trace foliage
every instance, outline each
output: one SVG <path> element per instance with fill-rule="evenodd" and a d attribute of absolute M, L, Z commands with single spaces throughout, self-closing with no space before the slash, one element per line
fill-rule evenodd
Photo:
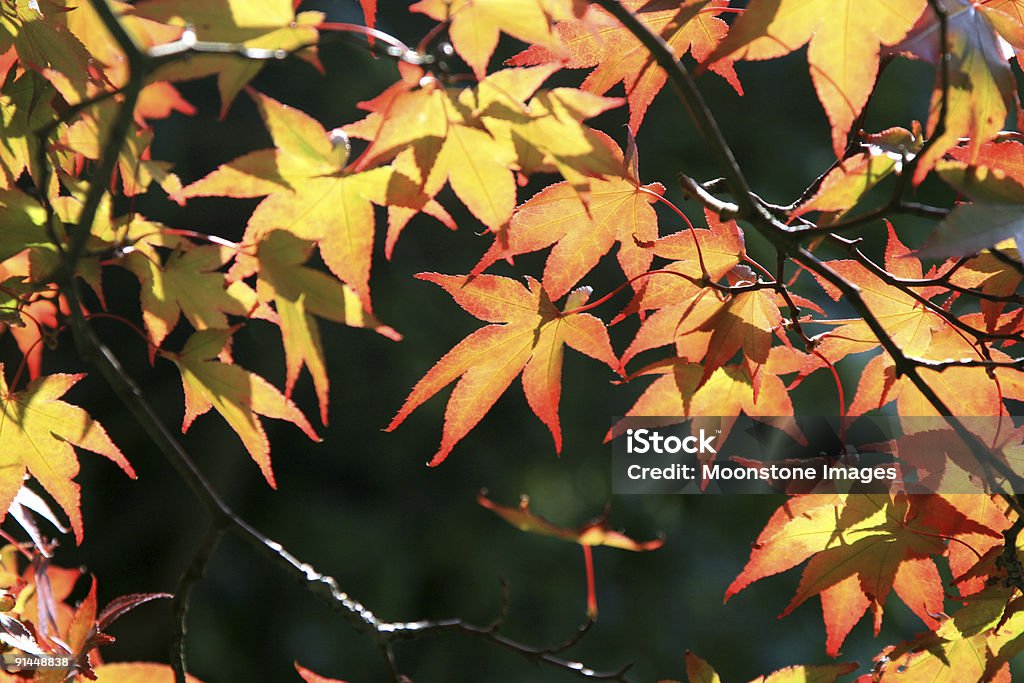
<path fill-rule="evenodd" d="M 0 639 L 9 654 L 63 659 L 65 666 L 0 674 L 2 680 L 184 681 L 189 597 L 226 532 L 240 536 L 379 644 L 393 680 L 409 680 L 394 653 L 398 642 L 455 631 L 581 678 L 629 681 L 628 665 L 602 672 L 562 654 L 579 643 L 598 616 L 592 546 L 654 551 L 663 540 L 639 542 L 609 527 L 607 514 L 574 529 L 555 525 L 523 503 L 509 508 L 481 494 L 478 502 L 521 530 L 581 545 L 588 585 L 584 625 L 563 644 L 540 648 L 504 635 L 508 595 L 498 620 L 483 626 L 460 619 L 387 622 L 251 525 L 224 502 L 190 455 L 189 428 L 199 419 L 225 422 L 271 487 L 277 487 L 264 418 L 288 422 L 314 442 L 321 438 L 292 392 L 310 377 L 322 426 L 329 424 L 331 380 L 320 326 L 334 322 L 402 340 L 374 311 L 375 248 L 391 258 L 413 218 L 421 214 L 461 233 L 485 232 L 488 246 L 458 274 L 419 273 L 462 309 L 483 323 L 427 369 L 385 429 L 392 432 L 452 383 L 433 467 L 461 454 L 459 446 L 520 376 L 527 404 L 562 450 L 563 349 L 570 346 L 616 387 L 644 386 L 626 417 L 793 416 L 795 388 L 815 374 L 835 380 L 829 410 L 846 420 L 881 411 L 904 419 L 904 451 L 940 449 L 951 432 L 993 462 L 992 494 L 790 494 L 767 522 L 725 600 L 768 577 L 805 565 L 786 615 L 815 595 L 822 601 L 826 656 L 836 659 L 853 628 L 869 610 L 876 636 L 896 594 L 926 630 L 880 650 L 873 664 L 788 665 L 758 681 L 833 681 L 858 671 L 863 681 L 1010 680 L 1010 661 L 1022 650 L 1024 482 L 1016 469 L 1023 436 L 1012 415 L 1024 398 L 1021 240 L 1024 235 L 1024 137 L 1012 129 L 1023 119 L 1012 60 L 1024 49 L 1024 8 L 1014 0 L 683 0 L 422 0 L 409 8 L 434 22 L 415 48 L 376 28 L 377 2 L 361 0 L 366 26 L 339 23 L 289 0 L 1 0 L 0 5 L 0 322 L 16 341 L 20 356 L 0 367 L 0 507 L 29 539 L 0 549 Z M 193 492 L 208 515 L 207 533 L 176 587 L 171 664 L 101 664 L 97 649 L 112 640 L 104 631 L 121 613 L 165 594 L 128 595 L 97 611 L 96 578 L 75 610 L 66 603 L 80 574 L 51 564 L 55 547 L 36 522 L 64 526 L 34 489 L 42 488 L 66 515 L 77 543 L 88 542 L 76 478 L 80 450 L 105 456 L 134 478 L 133 466 L 96 419 L 63 396 L 91 370 L 98 371 Z M 801 52 L 829 126 L 834 161 L 790 204 L 769 203 L 752 189 L 692 77 L 710 70 L 742 97 L 745 62 L 777 59 Z M 297 57 L 320 69 L 319 47 L 336 40 L 354 41 L 395 65 L 393 85 L 359 105 L 366 115 L 334 129 L 249 85 L 267 61 Z M 175 84 L 215 77 L 222 118 L 242 98 L 253 102 L 273 146 L 250 149 L 200 178 L 181 178 L 153 152 L 160 119 L 197 114 Z M 686 111 L 723 177 L 700 182 L 682 158 L 675 163 L 689 213 L 670 199 L 666 181 L 641 175 L 637 135 L 654 100 L 675 98 L 680 120 Z M 99 317 L 119 321 L 152 362 L 177 368 L 183 389 L 182 436 L 172 432 L 93 325 Z M 149 193 L 177 203 L 255 199 L 241 239 L 164 225 L 135 211 L 135 199 Z M 866 131 L 881 73 L 908 59 L 929 64 L 935 80 L 924 121 L 886 120 L 882 130 Z M 239 329 L 249 325 L 279 329 L 285 377 L 281 388 L 235 361 Z M 138 314 L 103 289 L 118 269 L 139 281 Z M 72 341 L 83 366 L 43 372 L 47 350 Z M 684 668 L 690 681 L 719 681 L 711 665 L 687 653 Z M 621 285 L 596 299 L 589 286 L 601 273 Z M 938 416 L 947 431 L 914 429 L 912 418 Z M 534 277 L 516 270 L 537 251 L 546 259 Z M 972 432 L 963 418 L 987 415 L 996 428 Z M 921 218 L 933 224 L 925 242 L 908 225 Z M 331 681 L 295 662 L 295 672 L 305 681 Z M 948 478 L 970 468 L 951 454 Z M 513 46 L 518 51 L 502 65 L 494 55 Z"/>

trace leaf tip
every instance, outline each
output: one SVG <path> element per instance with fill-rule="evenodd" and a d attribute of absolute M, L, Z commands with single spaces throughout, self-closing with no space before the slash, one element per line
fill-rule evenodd
<path fill-rule="evenodd" d="M 426 463 L 428 467 L 436 467 L 446 460 L 450 452 L 450 448 L 442 448 L 433 456 L 431 460 Z"/>

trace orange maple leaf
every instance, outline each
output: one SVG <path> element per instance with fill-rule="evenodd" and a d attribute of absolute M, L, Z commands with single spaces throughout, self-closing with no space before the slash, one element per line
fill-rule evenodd
<path fill-rule="evenodd" d="M 557 33 L 570 52 L 567 60 L 563 50 L 555 50 L 539 45 L 532 46 L 509 60 L 508 64 L 523 66 L 545 63 L 559 63 L 566 68 L 595 68 L 582 83 L 583 89 L 602 95 L 621 81 L 625 88 L 630 110 L 629 127 L 637 131 L 649 106 L 666 82 L 667 76 L 635 36 L 604 10 L 592 4 L 581 18 L 559 23 L 556 27 Z M 666 10 L 642 11 L 650 3 L 645 0 L 628 0 L 622 4 L 637 14 L 637 18 L 653 32 L 662 36 L 678 57 L 690 51 L 696 60 L 701 61 L 708 57 L 728 31 L 728 25 L 717 16 L 717 10 L 728 7 L 728 0 L 690 0 L 675 8 Z M 727 80 L 740 95 L 744 93 L 730 59 L 721 59 L 709 67 Z"/>
<path fill-rule="evenodd" d="M 641 186 L 636 165 L 636 148 L 630 135 L 632 164 L 627 167 L 622 153 L 608 137 L 601 135 L 623 168 L 623 177 L 591 181 L 588 203 L 584 203 L 576 190 L 566 181 L 546 188 L 517 208 L 506 230 L 497 234 L 492 245 L 471 272 L 476 276 L 499 259 L 541 250 L 554 245 L 546 264 L 542 282 L 549 296 L 557 301 L 584 277 L 617 242 L 619 262 L 627 278 L 635 278 L 648 269 L 655 255 L 641 244 L 658 238 L 658 219 L 652 204 L 665 191 L 660 182 Z"/>
<path fill-rule="evenodd" d="M 794 415 L 794 409 L 785 385 L 771 369 L 763 374 L 760 390 L 755 394 L 753 383 L 745 367 L 730 365 L 719 367 L 704 381 L 704 366 L 681 358 L 669 358 L 654 363 L 630 375 L 629 379 L 650 376 L 657 377 L 626 413 L 625 417 L 659 417 L 657 424 L 674 424 L 682 422 L 688 417 L 709 416 L 727 418 L 721 421 L 723 439 L 740 413 L 753 417 L 778 417 Z M 807 442 L 798 427 L 790 420 L 777 421 L 777 426 L 800 443 Z M 605 442 L 624 434 L 627 422 L 623 420 L 612 427 L 606 435 Z"/>
<path fill-rule="evenodd" d="M 814 494 L 793 497 L 773 515 L 757 539 L 748 563 L 726 592 L 726 601 L 757 580 L 791 569 L 809 559 L 794 597 L 780 616 L 784 616 L 811 597 L 820 593 L 827 634 L 827 653 L 836 657 L 845 638 L 869 607 L 873 609 L 875 634 L 880 630 L 885 601 L 893 589 L 930 628 L 936 626 L 944 605 L 943 584 L 932 556 L 944 554 L 947 538 L 966 533 L 1000 534 L 964 516 L 940 495 L 917 496 L 878 494 L 838 495 Z"/>
<path fill-rule="evenodd" d="M 563 347 L 567 345 L 615 369 L 618 364 L 603 321 L 584 313 L 573 313 L 572 309 L 582 306 L 589 296 L 589 290 L 579 289 L 568 297 L 565 311 L 557 310 L 540 285 L 531 278 L 528 288 L 509 278 L 487 275 L 471 278 L 422 272 L 417 278 L 437 284 L 447 291 L 464 310 L 491 324 L 472 333 L 441 358 L 415 386 L 402 407 L 388 426 L 386 431 L 393 431 L 419 406 L 453 381 L 459 380 L 448 402 L 441 446 L 430 462 L 431 467 L 440 464 L 456 444 L 477 424 L 520 373 L 526 398 L 532 410 L 550 429 L 558 452 L 562 448 L 558 409 L 560 399 Z"/>

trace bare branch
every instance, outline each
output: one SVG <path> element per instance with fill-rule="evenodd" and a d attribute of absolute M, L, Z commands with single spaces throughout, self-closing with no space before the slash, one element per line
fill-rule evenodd
<path fill-rule="evenodd" d="M 206 569 L 225 530 L 224 525 L 211 522 L 191 561 L 180 578 L 174 594 L 173 607 L 175 625 L 170 644 L 170 658 L 175 674 L 175 683 L 186 683 L 187 667 L 186 647 L 187 619 L 192 589 L 205 577 Z"/>

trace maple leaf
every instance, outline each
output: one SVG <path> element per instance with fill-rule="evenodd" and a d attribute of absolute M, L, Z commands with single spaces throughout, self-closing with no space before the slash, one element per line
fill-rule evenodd
<path fill-rule="evenodd" d="M 528 116 L 509 116 L 504 112 L 499 118 L 488 114 L 489 109 L 480 112 L 482 122 L 490 130 L 509 135 L 514 143 L 520 170 L 526 174 L 541 172 L 557 172 L 578 191 L 585 203 L 590 199 L 590 179 L 608 176 L 624 176 L 622 165 L 618 162 L 613 148 L 606 145 L 606 138 L 581 123 L 623 103 L 621 99 L 604 97 L 576 89 L 563 87 L 539 91 L 524 105 Z"/>
<path fill-rule="evenodd" d="M 216 245 L 205 245 L 174 251 L 162 266 L 151 257 L 141 252 L 130 253 L 124 260 L 124 265 L 137 276 L 141 284 L 140 295 L 144 322 L 154 344 L 159 347 L 183 314 L 195 329 L 222 328 L 229 326 L 226 315 L 245 316 L 248 312 L 242 301 L 235 297 L 224 277 L 218 270 L 233 257 L 233 249 Z"/>
<path fill-rule="evenodd" d="M 998 504 L 1002 501 L 995 496 L 970 494 L 966 495 L 951 494 L 944 498 L 966 517 L 997 533 L 999 538 L 989 533 L 968 532 L 958 536 L 963 543 L 951 543 L 947 550 L 950 568 L 956 586 L 961 596 L 967 597 L 978 593 L 995 582 L 988 580 L 996 575 L 1005 575 L 1005 570 L 998 567 L 993 554 L 1002 552 L 1003 544 L 1002 532 L 1012 524 Z"/>
<path fill-rule="evenodd" d="M 417 278 L 437 284 L 447 291 L 464 310 L 491 324 L 472 333 L 441 358 L 416 385 L 385 431 L 393 431 L 419 406 L 453 381 L 459 380 L 448 402 L 440 449 L 429 462 L 432 467 L 440 464 L 456 444 L 477 424 L 520 373 L 526 398 L 532 410 L 551 431 L 557 452 L 561 450 L 561 434 L 558 415 L 563 349 L 564 344 L 615 369 L 618 363 L 610 344 L 604 322 L 588 314 L 571 312 L 586 303 L 590 290 L 579 289 L 568 297 L 565 311 L 557 310 L 539 284 L 530 278 L 528 288 L 509 278 L 487 275 L 470 278 L 421 272 Z"/>
<path fill-rule="evenodd" d="M 1024 275 L 990 253 L 986 253 L 969 260 L 951 276 L 950 282 L 957 286 L 977 289 L 983 293 L 998 296 L 1007 296 L 1015 294 L 1024 279 Z M 1008 302 L 983 299 L 980 304 L 988 331 L 995 331 L 999 319 Z M 1015 259 L 1015 248 L 1003 250 Z"/>
<path fill-rule="evenodd" d="M 950 680 L 996 681 L 1003 683 L 1011 681 L 1007 660 L 996 657 L 1024 629 L 1024 612 L 1018 609 L 1008 610 L 1008 589 L 993 585 L 983 593 L 973 597 L 970 603 L 942 621 L 934 631 L 927 632 L 910 641 L 886 649 L 876 657 L 876 680 L 881 683 Z"/>
<path fill-rule="evenodd" d="M 450 22 L 449 35 L 456 51 L 473 70 L 477 78 L 481 80 L 486 76 L 488 63 L 498 42 L 500 33 L 504 32 L 525 42 L 542 44 L 554 50 L 564 50 L 552 26 L 554 21 L 571 17 L 574 11 L 574 0 L 421 0 L 410 6 L 410 11 L 422 13 L 439 22 Z"/>
<path fill-rule="evenodd" d="M 843 159 L 838 165 L 827 173 L 814 195 L 798 207 L 793 215 L 800 216 L 812 211 L 818 211 L 830 215 L 819 218 L 818 225 L 825 225 L 838 219 L 857 204 L 873 188 L 892 173 L 901 173 L 904 160 L 909 159 L 920 149 L 922 143 L 920 127 L 915 127 L 914 133 L 898 126 L 876 134 L 868 135 L 861 144 L 863 151 Z"/>
<path fill-rule="evenodd" d="M 628 379 L 645 376 L 657 376 L 656 380 L 644 391 L 623 417 L 653 417 L 664 418 L 663 424 L 681 423 L 688 417 L 714 416 L 725 418 L 735 417 L 742 413 L 752 417 L 772 417 L 793 415 L 793 406 L 784 383 L 775 373 L 765 371 L 759 392 L 755 396 L 753 383 L 745 368 L 736 366 L 723 366 L 714 371 L 706 381 L 702 381 L 704 369 L 701 364 L 677 357 L 656 362 L 631 375 Z M 807 442 L 792 421 L 782 421 L 780 427 L 801 444 Z M 605 437 L 606 442 L 625 433 L 626 419 L 614 424 Z M 727 434 L 734 420 L 722 420 L 722 435 Z"/>
<path fill-rule="evenodd" d="M 792 666 L 781 669 L 765 676 L 760 676 L 749 683 L 833 683 L 836 679 L 857 669 L 857 665 L 853 663 L 818 666 Z M 688 683 L 722 683 L 718 674 L 705 660 L 687 650 L 686 655 L 686 670 Z"/>
<path fill-rule="evenodd" d="M 657 214 L 651 205 L 665 190 L 661 184 L 642 185 L 637 175 L 635 143 L 630 135 L 631 164 L 626 177 L 591 181 L 588 203 L 584 204 L 577 191 L 566 181 L 548 187 L 517 208 L 506 231 L 497 234 L 492 245 L 471 272 L 477 275 L 502 257 L 510 260 L 514 256 L 554 246 L 547 260 L 542 280 L 545 290 L 553 300 L 559 299 L 581 280 L 617 242 L 619 246 L 618 260 L 627 278 L 632 279 L 649 269 L 655 253 L 640 244 L 658 238 Z M 622 154 L 608 138 L 607 143 L 620 163 L 625 163 Z"/>
<path fill-rule="evenodd" d="M 506 69 L 490 75 L 475 87 L 460 90 L 444 89 L 437 80 L 426 75 L 413 84 L 403 80 L 360 107 L 370 112 L 367 117 L 343 128 L 351 136 L 371 141 L 365 152 L 351 165 L 358 171 L 394 159 L 393 169 L 414 181 L 416 191 L 404 193 L 402 207 L 393 199 L 389 204 L 389 231 L 386 247 L 388 255 L 409 218 L 421 209 L 451 226 L 450 219 L 433 199 L 447 183 L 475 217 L 495 233 L 505 226 L 516 205 L 516 182 L 513 169 L 525 174 L 558 171 L 587 201 L 591 178 L 624 175 L 624 169 L 602 137 L 581 122 L 620 104 L 621 100 L 601 97 L 571 88 L 537 91 L 542 82 L 558 68 L 548 65 L 532 68 Z"/>
<path fill-rule="evenodd" d="M 154 181 L 169 194 L 173 194 L 181 189 L 180 179 L 169 171 L 171 164 L 150 159 L 150 147 L 154 134 L 152 130 L 141 128 L 135 123 L 134 128 L 129 131 L 119 152 L 117 163 L 118 178 L 125 194 L 130 197 L 144 193 Z M 116 103 L 105 101 L 94 105 L 95 111 L 91 114 L 83 116 L 62 130 L 59 146 L 75 153 L 79 163 L 84 159 L 98 160 L 102 153 L 102 145 L 116 116 Z"/>
<path fill-rule="evenodd" d="M 163 356 L 174 362 L 180 371 L 185 395 L 185 413 L 181 431 L 186 432 L 196 418 L 214 407 L 238 435 L 270 486 L 277 488 L 270 461 L 269 444 L 258 415 L 289 421 L 298 427 L 313 441 L 321 440 L 300 410 L 274 387 L 261 377 L 238 366 L 216 360 L 234 332 L 230 329 L 209 329 L 195 332 L 188 340 L 180 353 L 160 352 Z"/>
<path fill-rule="evenodd" d="M 92 56 L 82 43 L 69 29 L 63 15 L 67 9 L 59 4 L 35 2 L 17 2 L 0 15 L 0 53 L 6 52 L 9 47 L 13 45 L 20 65 L 38 72 L 50 82 L 67 102 L 73 104 L 85 99 L 105 84 L 104 74 L 94 66 Z"/>
<path fill-rule="evenodd" d="M 860 114 L 875 84 L 878 72 L 881 45 L 893 46 L 906 36 L 926 7 L 925 0 L 753 0 L 731 27 L 729 33 L 706 60 L 709 65 L 724 57 L 752 60 L 764 60 L 786 55 L 809 43 L 807 55 L 811 77 L 820 100 L 832 125 L 833 148 L 837 156 L 842 156 L 852 124 Z"/>
<path fill-rule="evenodd" d="M 60 314 L 68 314 L 65 300 L 60 296 L 56 302 L 49 299 L 50 290 L 36 291 L 32 282 L 30 253 L 25 251 L 0 263 L 0 319 L 6 326 L 22 354 L 31 379 L 39 377 L 41 371 L 42 351 L 45 343 L 61 324 Z"/>
<path fill-rule="evenodd" d="M 33 381 L 21 392 L 10 392 L 0 365 L 0 397 L 3 401 L 3 411 L 0 424 L 0 452 L 4 457 L 3 476 L 0 480 L 0 509 L 7 511 L 22 485 L 23 475 L 28 471 L 59 504 L 68 516 L 77 541 L 81 542 L 84 532 L 80 508 L 80 487 L 72 480 L 80 471 L 73 445 L 107 457 L 134 479 L 134 470 L 100 425 L 82 409 L 59 399 L 85 375 L 50 374 Z"/>
<path fill-rule="evenodd" d="M 170 667 L 163 664 L 136 662 L 119 662 L 100 665 L 95 668 L 96 679 L 101 683 L 172 683 L 175 679 L 175 671 Z M 189 673 L 186 677 L 186 683 L 201 683 L 203 682 Z"/>
<path fill-rule="evenodd" d="M 193 29 L 198 40 L 244 45 L 249 48 L 293 51 L 302 47 L 315 45 L 318 35 L 316 27 L 325 18 L 322 12 L 304 12 L 296 14 L 292 0 L 146 0 L 131 6 L 134 16 L 180 28 L 178 38 L 186 26 Z M 216 74 L 221 103 L 222 119 L 240 90 L 262 70 L 266 60 L 241 60 L 231 56 L 213 55 L 198 55 L 186 61 L 182 61 L 159 69 L 156 77 L 162 80 L 185 80 Z M 298 54 L 315 61 L 311 48 Z"/>
<path fill-rule="evenodd" d="M 70 670 L 42 671 L 36 680 L 40 683 L 60 683 L 66 679 L 71 672 L 88 679 L 96 679 L 96 674 L 93 668 L 91 654 L 96 648 L 112 643 L 115 639 L 103 631 L 123 615 L 141 605 L 154 600 L 172 598 L 170 593 L 145 593 L 125 595 L 114 599 L 98 614 L 96 591 L 97 583 L 94 577 L 87 595 L 76 608 L 73 616 L 61 633 L 61 641 L 51 643 L 56 646 L 57 651 L 70 656 L 72 662 Z"/>
<path fill-rule="evenodd" d="M 31 149 L 33 132 L 50 122 L 56 116 L 53 108 L 42 103 L 51 101 L 57 91 L 37 74 L 29 72 L 15 78 L 7 79 L 0 88 L 0 127 L 3 131 L 3 143 L 0 147 L 0 188 L 12 188 L 24 170 L 31 168 Z"/>
<path fill-rule="evenodd" d="M 932 333 L 948 325 L 943 319 L 900 288 L 889 285 L 858 262 L 846 260 L 829 261 L 829 267 L 860 288 L 865 303 L 894 342 L 907 356 L 916 357 L 926 352 L 930 343 Z M 864 321 L 859 319 L 851 321 L 835 321 L 836 329 L 816 337 L 818 351 L 833 363 L 849 354 L 877 348 L 880 342 Z M 895 276 L 908 279 L 923 279 L 922 264 L 899 239 L 890 223 L 884 263 L 886 270 Z M 835 288 L 819 279 L 826 292 L 835 299 L 839 300 L 839 293 Z M 918 291 L 927 298 L 940 290 L 924 288 Z"/>
<path fill-rule="evenodd" d="M 827 634 L 827 653 L 836 657 L 844 640 L 869 607 L 873 610 L 876 636 L 881 626 L 884 604 L 892 589 L 929 626 L 938 625 L 935 616 L 943 611 L 943 588 L 933 556 L 943 554 L 946 539 L 962 533 L 999 534 L 963 516 L 940 495 L 908 496 L 904 494 L 808 495 L 793 497 L 773 515 L 760 534 L 745 568 L 727 589 L 726 601 L 757 580 L 791 569 L 809 559 L 794 597 L 780 616 L 784 616 L 811 597 L 820 593 Z"/>
<path fill-rule="evenodd" d="M 961 256 L 981 251 L 1006 239 L 1014 238 L 1024 232 L 1024 144 L 1014 141 L 984 143 L 972 157 L 969 148 L 959 146 L 950 151 L 951 159 L 936 162 L 935 170 L 941 178 L 975 202 L 955 206 L 952 211 L 934 230 L 921 252 L 924 256 Z"/>
<path fill-rule="evenodd" d="M 705 210 L 708 228 L 684 229 L 644 245 L 653 255 L 669 260 L 669 264 L 651 273 L 636 285 L 637 295 L 626 310 L 612 322 L 617 322 L 630 313 L 669 308 L 689 304 L 706 290 L 698 285 L 705 274 L 701 267 L 702 262 L 708 278 L 716 283 L 737 266 L 746 255 L 743 235 L 735 221 L 722 221 L 712 212 Z M 670 342 L 664 341 L 654 346 Z"/>
<path fill-rule="evenodd" d="M 987 13 L 968 0 L 954 0 L 947 6 L 948 18 L 950 83 L 947 98 L 948 111 L 941 136 L 935 138 L 917 163 L 913 183 L 920 183 L 938 160 L 963 137 L 967 138 L 968 161 L 975 161 L 983 143 L 992 138 L 1003 126 L 1009 113 L 1018 111 L 1019 107 L 1014 78 Z M 895 50 L 939 65 L 939 21 L 932 11 L 922 15 L 916 26 Z M 942 113 L 942 77 L 940 68 L 932 101 L 928 125 L 928 136 L 934 136 Z"/>
<path fill-rule="evenodd" d="M 339 679 L 330 679 L 319 675 L 295 662 L 294 666 L 297 672 L 305 683 L 346 683 Z"/>
<path fill-rule="evenodd" d="M 372 329 L 396 342 L 402 338 L 395 330 L 382 324 L 363 309 L 354 291 L 326 274 L 303 266 L 310 254 L 313 243 L 299 239 L 284 231 L 273 231 L 258 244 L 259 276 L 257 292 L 261 300 L 274 302 L 279 318 L 286 358 L 287 373 L 285 395 L 289 397 L 303 364 L 309 369 L 319 400 L 322 424 L 327 424 L 329 384 L 319 332 L 314 316 L 356 327 Z"/>
<path fill-rule="evenodd" d="M 443 88 L 433 79 L 425 77 L 423 87 L 412 89 L 402 81 L 373 100 L 359 105 L 371 113 L 364 119 L 344 127 L 347 134 L 371 141 L 366 150 L 352 165 L 359 170 L 390 159 L 403 150 L 393 166 L 414 180 L 415 190 L 410 196 L 405 210 L 397 214 L 389 207 L 388 255 L 410 217 L 420 210 L 429 210 L 436 215 L 442 215 L 433 199 L 447 182 L 466 207 L 485 225 L 495 230 L 507 221 L 515 205 L 516 184 L 511 168 L 516 156 L 511 137 L 494 136 L 474 119 L 457 100 L 458 95 Z M 538 73 L 538 78 L 532 79 L 521 97 L 528 97 L 547 75 Z"/>
<path fill-rule="evenodd" d="M 514 527 L 525 532 L 552 537 L 586 546 L 607 546 L 637 552 L 654 550 L 664 545 L 664 538 L 641 542 L 633 539 L 620 532 L 609 528 L 607 514 L 602 515 L 574 529 L 558 526 L 541 516 L 531 511 L 529 497 L 525 495 L 521 496 L 519 505 L 514 507 L 501 505 L 488 498 L 484 492 L 477 495 L 477 501 L 481 506 L 492 511 Z"/>
<path fill-rule="evenodd" d="M 923 367 L 920 375 L 955 416 L 995 416 L 1006 415 L 1003 399 L 1019 400 L 1024 396 L 1018 377 L 1020 373 L 1012 368 L 996 368 L 990 376 L 984 367 L 953 367 L 938 371 Z M 938 412 L 910 380 L 905 377 L 896 378 L 895 367 L 889 355 L 881 355 L 872 359 L 864 369 L 848 414 L 857 416 L 868 410 L 880 407 L 895 400 L 899 414 L 907 416 L 937 416 Z M 947 323 L 931 332 L 928 345 L 917 357 L 925 360 L 944 361 L 951 359 L 979 360 L 983 358 L 977 348 L 962 336 L 960 331 Z M 966 324 L 980 328 L 984 323 L 981 314 L 968 314 L 959 318 Z M 994 348 L 990 353 L 994 361 L 1005 362 L 1012 359 Z"/>
<path fill-rule="evenodd" d="M 431 138 L 444 139 L 449 114 L 445 100 L 451 97 L 439 81 L 418 67 L 400 68 L 401 79 L 370 100 L 358 102 L 358 108 L 369 113 L 363 119 L 344 125 L 341 130 L 352 137 L 368 141 L 368 147 L 352 164 L 357 171 L 391 161 L 402 150 L 412 146 L 422 152 L 429 151 L 422 148 L 425 141 Z M 428 175 L 436 149 L 426 160 L 418 153 L 416 163 L 424 175 Z M 539 87 L 542 77 L 534 87 Z M 532 91 L 521 96 L 528 97 Z"/>
<path fill-rule="evenodd" d="M 477 502 L 485 508 L 490 510 L 521 531 L 552 537 L 579 544 L 582 548 L 585 561 L 587 577 L 587 615 L 589 619 L 597 619 L 598 611 L 591 547 L 596 546 L 607 546 L 637 552 L 651 551 L 660 548 L 664 542 L 664 538 L 657 538 L 650 541 L 640 542 L 608 527 L 609 505 L 605 508 L 604 513 L 575 529 L 560 527 L 531 511 L 529 497 L 525 494 L 520 497 L 520 504 L 516 507 L 503 506 L 494 502 L 487 497 L 484 491 L 477 496 Z"/>
<path fill-rule="evenodd" d="M 347 173 L 342 170 L 348 154 L 333 145 L 329 135 L 319 123 L 307 114 L 282 104 L 265 95 L 251 91 L 276 148 L 249 153 L 219 167 L 205 177 L 185 187 L 177 197 L 183 199 L 199 196 L 226 196 L 240 198 L 268 195 L 251 215 L 243 241 L 254 245 L 273 230 L 284 229 L 303 239 L 316 240 L 323 260 L 330 270 L 357 293 L 364 308 L 371 312 L 369 281 L 374 233 L 373 203 L 382 205 L 399 200 L 394 195 L 402 192 L 400 176 L 385 166 L 363 172 Z M 258 270 L 256 259 L 240 255 L 230 272 L 233 279 L 245 278 Z"/>
<path fill-rule="evenodd" d="M 1019 470 L 1014 461 L 1020 457 L 1024 432 L 1013 428 L 1009 420 L 987 415 L 978 419 L 961 415 L 958 420 L 976 442 L 985 445 L 985 454 L 976 453 L 967 439 L 961 436 L 942 420 L 903 416 L 904 435 L 880 444 L 870 445 L 870 449 L 893 454 L 901 463 L 904 472 L 916 472 L 917 490 L 967 494 L 990 493 L 1009 483 L 997 472 Z M 984 517 L 989 526 L 998 526 L 995 514 Z M 969 510 L 981 519 L 981 513 L 974 505 L 963 510 Z M 994 466 L 995 461 L 1002 464 L 998 471 Z"/>
<path fill-rule="evenodd" d="M 562 67 L 575 69 L 596 67 L 583 82 L 582 88 L 602 96 L 621 81 L 625 88 L 630 111 L 629 125 L 634 131 L 638 130 L 649 105 L 665 84 L 667 77 L 638 39 L 606 11 L 591 4 L 582 17 L 559 23 L 555 29 L 570 54 L 564 58 L 564 50 L 554 50 L 541 46 L 532 46 L 506 62 L 511 65 L 527 66 L 545 63 L 560 63 Z M 653 32 L 662 36 L 678 57 L 690 51 L 697 61 L 703 61 L 728 31 L 727 24 L 718 17 L 716 10 L 728 7 L 728 0 L 691 0 L 674 9 L 651 11 L 642 11 L 649 3 L 644 0 L 628 0 L 622 4 L 636 14 L 637 18 Z M 711 65 L 711 69 L 726 79 L 739 94 L 744 94 L 730 59 L 722 59 Z"/>
<path fill-rule="evenodd" d="M 767 363 L 773 335 L 782 325 L 782 316 L 776 299 L 781 300 L 780 294 L 767 290 L 754 290 L 733 295 L 717 311 L 704 321 L 698 329 L 711 333 L 704 363 L 704 371 L 700 384 L 706 382 L 716 370 L 730 360 L 738 351 L 743 350 L 743 363 L 752 381 L 753 398 L 756 402 L 763 375 L 760 369 Z"/>
<path fill-rule="evenodd" d="M 708 352 L 711 333 L 704 330 L 704 324 L 721 309 L 722 303 L 711 291 L 691 285 L 692 289 L 675 287 L 684 292 L 684 298 L 678 303 L 659 308 L 652 314 L 644 318 L 634 338 L 623 354 L 621 360 L 623 367 L 639 353 L 674 343 L 677 358 L 693 362 L 700 362 Z"/>
<path fill-rule="evenodd" d="M 896 345 L 910 358 L 943 361 L 953 358 L 982 359 L 979 350 L 952 324 L 898 287 L 888 285 L 856 261 L 832 261 L 829 266 L 860 288 L 863 299 Z M 984 368 L 952 367 L 941 372 L 922 368 L 921 377 L 956 415 L 1005 415 L 1001 399 L 1019 396 L 1021 389 L 1013 378 L 1018 374 L 1008 367 L 995 369 L 996 381 L 987 376 Z M 898 414 L 910 416 L 932 416 L 938 413 L 906 376 L 896 378 L 895 363 L 887 353 L 870 359 L 861 374 L 857 391 L 847 411 L 849 415 L 859 415 L 897 399 Z M 863 320 L 835 321 L 837 328 L 816 337 L 817 351 L 833 363 L 847 355 L 878 348 L 878 340 Z M 923 279 L 921 262 L 901 243 L 890 224 L 885 260 L 886 270 L 899 278 Z M 961 322 L 980 328 L 986 324 L 981 314 L 960 315 Z M 925 287 L 916 290 L 927 300 L 944 290 L 940 287 Z M 1002 352 L 992 349 L 993 358 L 1008 359 Z M 826 290 L 836 299 L 839 293 L 826 285 Z"/>

